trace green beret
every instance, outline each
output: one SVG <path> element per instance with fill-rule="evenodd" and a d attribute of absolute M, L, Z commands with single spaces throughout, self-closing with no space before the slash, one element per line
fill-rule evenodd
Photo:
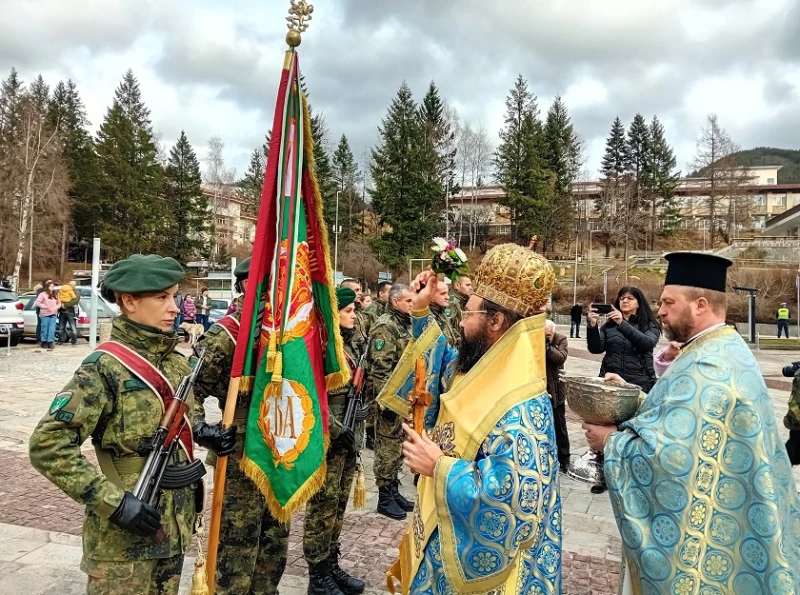
<path fill-rule="evenodd" d="M 345 308 L 349 305 L 354 303 L 356 299 L 356 293 L 353 289 L 340 287 L 336 289 L 336 295 L 337 299 L 338 309 L 341 310 Z"/>
<path fill-rule="evenodd" d="M 106 272 L 102 283 L 107 289 L 117 293 L 139 294 L 160 292 L 172 287 L 181 281 L 185 274 L 181 265 L 174 258 L 155 255 L 135 254 L 128 258 L 117 262 Z"/>
<path fill-rule="evenodd" d="M 246 279 L 249 274 L 251 259 L 251 257 L 249 257 L 237 265 L 234 271 L 234 276 L 238 279 Z"/>

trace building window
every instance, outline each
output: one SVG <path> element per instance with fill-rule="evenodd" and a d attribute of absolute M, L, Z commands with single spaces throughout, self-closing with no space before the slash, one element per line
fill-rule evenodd
<path fill-rule="evenodd" d="M 775 183 L 775 178 L 767 178 L 767 185 L 774 185 Z"/>
<path fill-rule="evenodd" d="M 763 207 L 767 205 L 767 200 L 766 195 L 754 195 L 753 200 L 753 205 L 759 207 Z"/>
<path fill-rule="evenodd" d="M 787 203 L 786 200 L 786 196 L 787 195 L 784 194 L 780 195 L 775 195 L 774 198 L 774 205 L 777 206 L 785 207 Z"/>

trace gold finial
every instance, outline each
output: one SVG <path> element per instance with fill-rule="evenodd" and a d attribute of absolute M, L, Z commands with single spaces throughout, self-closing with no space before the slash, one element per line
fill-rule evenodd
<path fill-rule="evenodd" d="M 286 36 L 286 42 L 290 47 L 295 48 L 301 44 L 301 34 L 308 28 L 308 24 L 312 19 L 314 7 L 305 0 L 290 0 L 291 5 L 289 10 L 289 14 L 286 18 L 289 31 Z"/>

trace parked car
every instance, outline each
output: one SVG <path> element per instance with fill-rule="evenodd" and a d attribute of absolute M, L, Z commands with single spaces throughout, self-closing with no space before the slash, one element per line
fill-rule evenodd
<path fill-rule="evenodd" d="M 24 338 L 35 338 L 36 333 L 37 319 L 35 309 L 36 294 L 29 293 L 22 296 L 24 307 L 22 314 L 24 318 Z M 91 297 L 85 296 L 81 290 L 78 315 L 76 321 L 78 336 L 88 340 L 90 336 L 90 318 L 89 313 L 91 309 Z M 98 325 L 104 323 L 111 323 L 116 314 L 107 301 L 98 295 Z M 98 327 L 98 337 L 99 335 L 99 325 Z"/>
<path fill-rule="evenodd" d="M 84 297 L 91 298 L 91 286 L 76 286 L 76 290 L 82 298 Z M 115 303 L 110 302 L 101 297 L 98 292 L 98 297 L 104 302 L 106 306 L 112 310 L 116 315 L 120 314 L 119 306 Z"/>
<path fill-rule="evenodd" d="M 216 323 L 220 319 L 225 316 L 232 300 L 225 298 L 212 298 L 212 305 L 209 314 L 209 320 L 211 324 Z"/>
<path fill-rule="evenodd" d="M 24 329 L 23 304 L 18 298 L 17 294 L 10 290 L 4 287 L 0 287 L 0 346 L 7 347 L 9 340 L 8 334 L 10 331 L 10 342 L 11 346 L 16 346 L 24 335 Z"/>

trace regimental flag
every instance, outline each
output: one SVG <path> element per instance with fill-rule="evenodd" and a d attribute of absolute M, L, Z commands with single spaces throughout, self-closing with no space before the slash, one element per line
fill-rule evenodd
<path fill-rule="evenodd" d="M 232 376 L 240 376 L 240 391 L 252 391 L 242 469 L 260 488 L 275 519 L 286 522 L 322 485 L 326 472 L 325 456 L 329 439 L 327 392 L 346 384 L 350 373 L 345 359 L 334 290 L 320 192 L 313 171 L 313 144 L 307 103 L 300 86 L 298 55 L 288 50 L 280 82 L 253 252 Z"/>

